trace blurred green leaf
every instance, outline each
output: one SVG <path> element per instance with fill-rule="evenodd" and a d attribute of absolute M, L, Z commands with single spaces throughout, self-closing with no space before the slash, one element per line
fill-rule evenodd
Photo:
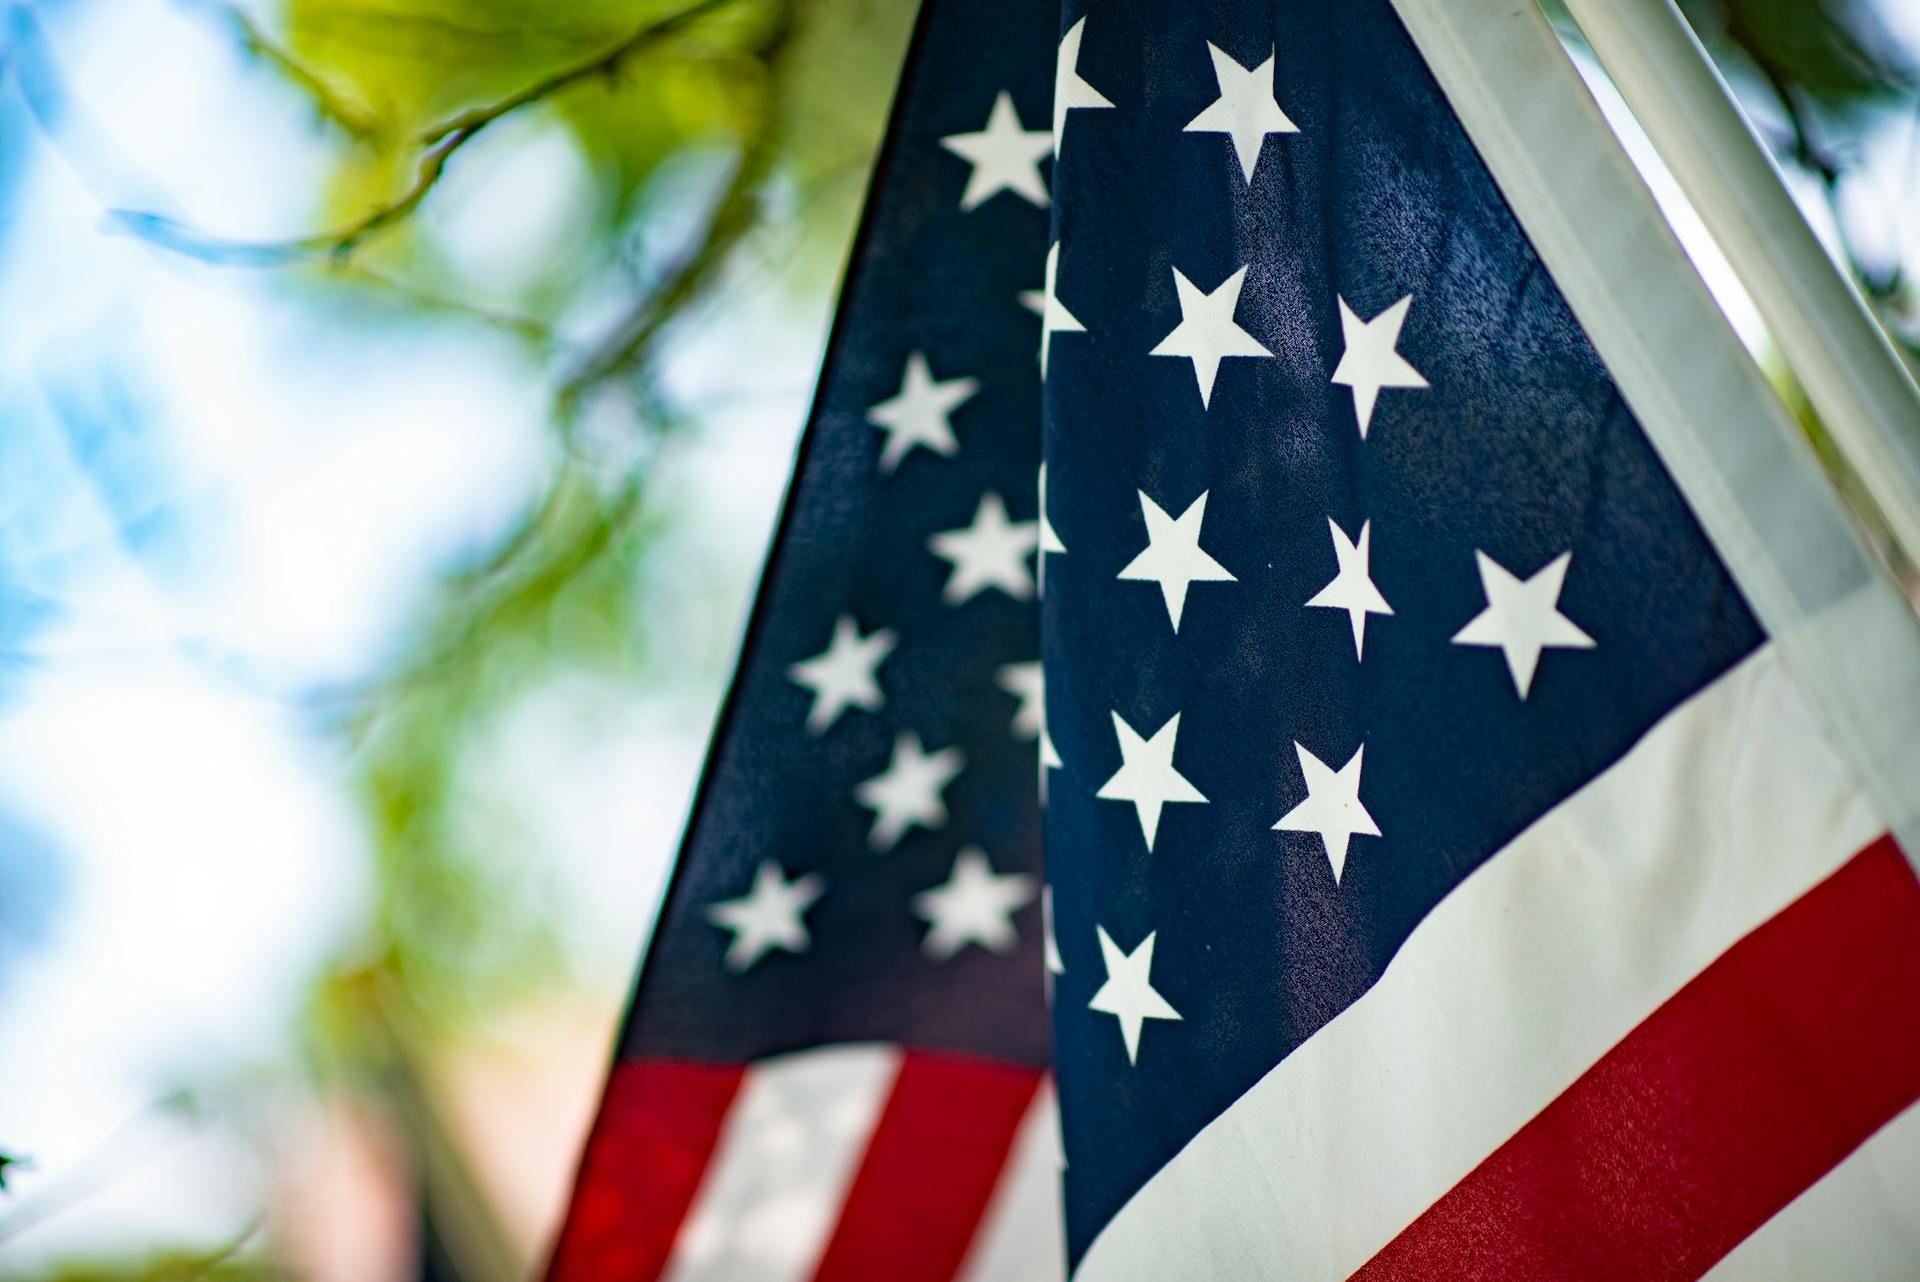
<path fill-rule="evenodd" d="M 1804 97 L 1806 102 L 1831 111 L 1847 111 L 1884 102 L 1915 89 L 1915 70 L 1908 54 L 1890 32 L 1876 7 L 1859 0 L 1697 0 L 1683 5 L 1691 21 L 1707 35 L 1733 47 L 1773 85 Z"/>

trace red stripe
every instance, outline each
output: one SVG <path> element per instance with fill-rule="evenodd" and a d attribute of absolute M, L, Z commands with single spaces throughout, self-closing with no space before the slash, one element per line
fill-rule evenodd
<path fill-rule="evenodd" d="M 1883 838 L 1715 961 L 1354 1275 L 1359 1278 L 1683 1280 L 1696 1278 L 1920 1095 L 1920 885 L 1891 838 Z"/>
<path fill-rule="evenodd" d="M 957 1274 L 1005 1164 L 1016 1131 L 1032 1101 L 1041 1077 L 1039 1070 L 953 1056 L 908 1051 L 815 1275 L 816 1282 L 946 1282 Z"/>
<path fill-rule="evenodd" d="M 744 1074 L 742 1066 L 637 1059 L 616 1064 L 582 1162 L 571 1207 L 550 1264 L 547 1282 L 650 1282 L 662 1273 L 674 1240 L 696 1192 Z"/>

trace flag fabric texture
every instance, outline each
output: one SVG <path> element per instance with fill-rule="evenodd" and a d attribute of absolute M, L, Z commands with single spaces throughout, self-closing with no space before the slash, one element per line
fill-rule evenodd
<path fill-rule="evenodd" d="M 1538 133 L 1578 85 L 1490 0 L 1221 0 L 1191 4 L 928 0 L 915 33 L 788 499 L 690 825 L 551 1266 L 553 1282 L 625 1279 L 1910 1277 L 1920 1245 L 1920 885 L 1907 856 L 1920 812 L 1913 717 L 1883 708 L 1920 646 L 1805 461 L 1708 430 L 1765 390 L 1716 317 L 1656 349 L 1657 322 L 1707 305 L 1666 236 L 1607 238 L 1653 222 L 1639 187 L 1553 183 L 1560 145 Z M 1569 157 L 1598 145 L 1579 96 L 1563 139 Z"/>

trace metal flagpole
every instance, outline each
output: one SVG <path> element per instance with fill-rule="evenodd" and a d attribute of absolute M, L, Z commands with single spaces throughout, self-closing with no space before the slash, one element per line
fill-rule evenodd
<path fill-rule="evenodd" d="M 1800 213 L 1764 144 L 1756 136 L 1723 79 L 1672 0 L 1566 0 L 1596 55 L 1744 284 L 1819 415 L 1882 512 L 1890 532 L 1912 563 L 1920 564 L 1920 391 L 1858 293 L 1826 252 Z"/>

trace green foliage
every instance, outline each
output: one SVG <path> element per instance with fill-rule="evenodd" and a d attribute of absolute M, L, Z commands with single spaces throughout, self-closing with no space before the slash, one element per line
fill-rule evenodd
<path fill-rule="evenodd" d="M 733 153 L 751 191 L 737 192 L 722 218 L 751 223 L 767 183 L 810 188 L 827 170 L 858 170 L 869 153 L 892 62 L 898 56 L 911 6 L 906 0 L 648 0 L 638 4 L 590 0 L 289 0 L 284 47 L 243 24 L 249 45 L 280 68 L 348 140 L 328 185 L 326 223 L 345 233 L 332 246 L 351 249 L 361 270 L 403 277 L 435 298 L 492 292 L 492 280 L 459 280 L 417 210 L 450 168 L 472 153 L 456 124 L 523 114 L 562 131 L 590 171 L 591 187 L 579 220 L 585 231 L 560 245 L 526 247 L 544 256 L 512 304 L 538 327 L 549 327 L 604 290 L 610 275 L 640 279 L 631 254 L 650 187 L 676 158 L 700 151 Z M 599 379 L 634 366 L 637 354 L 617 326 L 603 350 L 576 355 L 574 364 Z M 326 249 L 327 235 L 301 244 Z M 378 236 L 360 231 L 371 218 Z"/>
<path fill-rule="evenodd" d="M 742 255 L 779 256 L 783 270 L 752 277 L 812 281 L 836 265 L 885 112 L 915 4 L 897 0 L 288 0 L 283 22 L 266 31 L 230 10 L 237 38 L 302 96 L 339 141 L 315 235 L 280 247 L 327 306 L 361 308 L 369 321 L 503 326 L 523 340 L 528 375 L 554 387 L 552 470 L 523 517 L 490 554 L 450 572 L 418 610 L 412 645 L 337 718 L 375 864 L 373 914 L 314 985 L 302 1034 L 315 1081 L 375 1091 L 399 1123 L 424 1179 L 428 1212 L 443 1235 L 465 1234 L 464 1255 L 505 1277 L 515 1270 L 423 1084 L 434 1047 L 497 1011 L 566 984 L 570 957 L 534 832 L 522 831 L 514 798 L 475 781 L 474 755 L 519 702 L 558 678 L 587 676 L 618 698 L 653 682 L 647 564 L 674 511 L 650 491 L 651 467 L 683 435 L 703 428 L 660 391 L 659 362 L 677 326 L 739 273 Z M 459 194 L 442 183 L 457 167 L 558 132 L 582 159 L 589 185 L 565 243 L 515 247 L 532 268 L 504 300 L 497 280 L 464 275 L 428 213 Z M 595 432 L 622 438 L 612 464 L 581 438 L 588 408 Z M 581 309 L 604 318 L 579 339 Z"/>
<path fill-rule="evenodd" d="M 67 1262 L 50 1272 L 34 1274 L 31 1282 L 293 1282 L 287 1271 L 263 1253 L 246 1249 L 257 1234 L 257 1226 L 251 1226 L 231 1241 L 206 1251 L 163 1251 L 125 1259 L 105 1258 Z M 18 1275 L 0 1274 L 11 1279 Z"/>
<path fill-rule="evenodd" d="M 554 474 L 526 516 L 483 564 L 450 574 L 438 596 L 422 605 L 416 645 L 341 721 L 377 862 L 377 917 L 317 990 L 309 1028 L 317 1064 L 385 1073 L 397 1048 L 557 981 L 567 953 L 543 895 L 536 839 L 514 831 L 511 799 L 475 794 L 465 770 L 472 746 L 516 700 L 560 673 L 590 672 L 632 690 L 647 680 L 648 637 L 641 574 L 664 517 L 647 499 L 646 464 L 683 424 L 654 383 L 660 341 L 715 287 L 733 256 L 755 237 L 816 258 L 845 234 L 847 207 L 807 199 L 837 174 L 857 178 L 875 145 L 912 6 L 894 0 L 650 0 L 289 0 L 284 44 L 244 24 L 239 31 L 345 138 L 327 196 L 333 221 L 348 224 L 395 202 L 423 157 L 470 122 L 524 112 L 562 130 L 590 164 L 590 230 L 536 277 L 523 296 L 533 374 L 554 376 L 560 435 Z M 438 324 L 471 315 L 427 224 L 407 213 L 347 246 L 351 282 L 391 312 Z M 628 392 L 617 413 L 635 463 L 609 471 L 578 454 L 572 431 L 581 400 L 611 380 Z M 611 283 L 624 283 L 632 302 L 589 349 L 564 351 L 548 342 L 547 324 Z M 731 177 L 709 198 L 670 183 L 675 160 L 731 151 Z M 642 271 L 632 250 L 660 222 L 694 226 L 680 255 Z M 450 165 L 487 148 L 516 146 L 514 135 L 477 135 Z M 420 203 L 445 196 L 430 182 Z"/>
<path fill-rule="evenodd" d="M 1691 20 L 1708 36 L 1730 46 L 1775 88 L 1831 110 L 1850 111 L 1887 102 L 1915 90 L 1915 68 L 1899 54 L 1899 48 L 1875 8 L 1855 0 L 1699 0 L 1686 6 Z"/>
<path fill-rule="evenodd" d="M 287 1270 L 262 1257 L 216 1258 L 200 1253 L 164 1252 L 155 1255 L 124 1261 L 68 1264 L 51 1273 L 38 1275 L 33 1282 L 293 1282 Z"/>
<path fill-rule="evenodd" d="M 1860 160 L 1858 140 L 1878 112 L 1920 110 L 1920 69 L 1887 29 L 1878 9 L 1860 0 L 1696 0 L 1690 15 L 1723 62 L 1756 83 L 1754 87 L 1769 96 L 1787 124 L 1784 133 L 1769 140 L 1782 158 L 1817 178 L 1823 185 L 1847 262 L 1879 318 L 1911 364 L 1920 365 L 1920 299 L 1899 262 L 1872 262 L 1856 249 L 1840 190 Z"/>
<path fill-rule="evenodd" d="M 363 111 L 371 122 L 370 146 L 341 166 L 334 198 L 341 214 L 381 197 L 409 167 L 414 142 L 430 125 L 462 108 L 503 97 L 617 46 L 636 30 L 671 16 L 682 5 L 602 3 L 598 0 L 475 0 L 456 4 L 417 0 L 379 0 L 345 4 L 324 0 L 293 0 L 288 13 L 292 50 L 306 67 Z M 666 158 L 692 142 L 733 142 L 757 128 L 767 92 L 766 46 L 784 16 L 778 0 L 742 0 L 693 25 L 682 37 L 646 48 L 555 95 L 546 105 L 561 117 L 604 181 L 603 227 L 623 214 L 631 197 Z"/>
<path fill-rule="evenodd" d="M 539 848 L 499 828 L 508 808 L 463 786 L 463 755 L 497 711 L 557 668 L 594 670 L 631 681 L 639 679 L 646 643 L 633 583 L 653 535 L 631 483 L 609 490 L 570 467 L 493 562 L 452 579 L 422 630 L 422 646 L 406 667 L 384 683 L 357 719 L 359 789 L 378 861 L 380 903 L 370 955 L 346 974 L 342 997 L 358 1020 L 372 1007 L 408 1025 L 420 1019 L 458 1023 L 479 1006 L 526 996 L 557 979 L 565 953 L 539 895 Z"/>

